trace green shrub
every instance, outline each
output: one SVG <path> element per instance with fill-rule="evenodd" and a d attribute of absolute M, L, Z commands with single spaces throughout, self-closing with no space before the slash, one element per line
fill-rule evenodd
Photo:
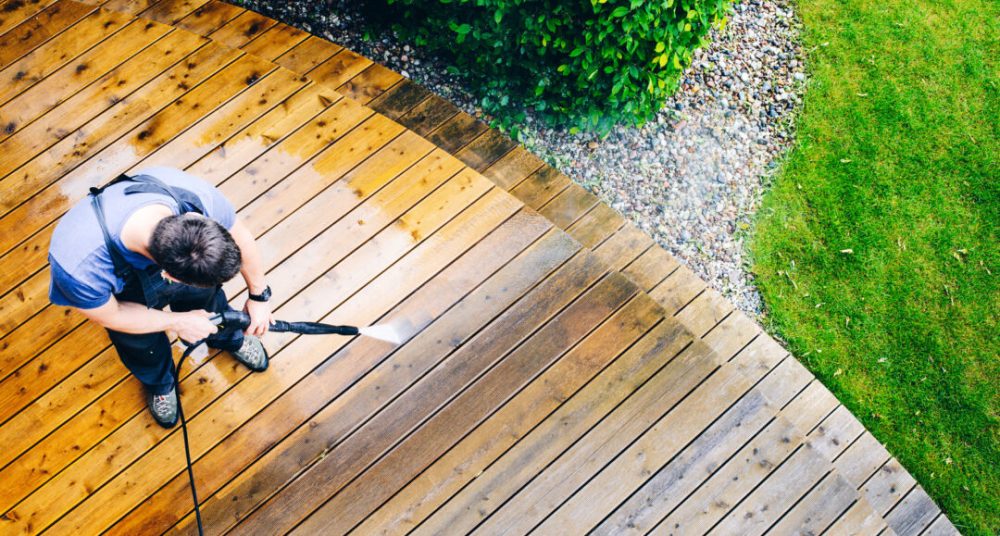
<path fill-rule="evenodd" d="M 683 70 L 690 64 L 694 49 L 702 45 L 712 24 L 723 21 L 731 0 L 370 0 L 369 7 L 378 7 L 400 35 L 449 58 L 457 72 L 470 81 L 484 109 L 508 126 L 523 119 L 522 108 L 536 109 L 544 118 L 564 124 L 607 131 L 615 121 L 639 125 L 651 119 L 677 87 Z"/>

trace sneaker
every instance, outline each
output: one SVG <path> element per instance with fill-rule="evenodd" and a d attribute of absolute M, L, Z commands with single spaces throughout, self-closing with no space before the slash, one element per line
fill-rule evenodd
<path fill-rule="evenodd" d="M 179 414 L 176 389 L 172 388 L 168 393 L 161 395 L 155 395 L 147 392 L 147 405 L 155 421 L 164 428 L 172 428 L 177 422 Z"/>
<path fill-rule="evenodd" d="M 239 350 L 233 353 L 234 357 L 241 363 L 253 371 L 258 372 L 266 370 L 268 366 L 268 356 L 259 338 L 251 335 L 246 335 Z"/>

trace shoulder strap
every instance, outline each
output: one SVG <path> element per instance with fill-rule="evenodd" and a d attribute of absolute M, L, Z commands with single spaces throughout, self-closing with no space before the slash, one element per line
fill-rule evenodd
<path fill-rule="evenodd" d="M 175 200 L 181 213 L 196 212 L 207 216 L 205 208 L 198 196 L 189 190 L 182 188 L 169 186 L 157 178 L 149 175 L 138 175 L 130 178 L 130 180 L 136 183 L 127 187 L 124 192 L 126 195 L 136 193 L 158 193 L 167 195 Z"/>
<path fill-rule="evenodd" d="M 102 204 L 100 198 L 100 192 L 94 194 L 92 191 L 91 200 L 93 209 L 95 213 L 114 267 L 114 272 L 117 277 L 123 280 L 126 280 L 131 268 L 122 255 L 113 241 L 107 227 Z M 97 190 L 96 188 L 91 190 Z"/>
<path fill-rule="evenodd" d="M 92 196 L 96 196 L 101 194 L 104 190 L 112 185 L 125 181 L 132 180 L 132 178 L 124 174 L 120 174 L 120 175 L 108 183 L 102 186 L 98 187 L 90 187 L 89 191 Z"/>

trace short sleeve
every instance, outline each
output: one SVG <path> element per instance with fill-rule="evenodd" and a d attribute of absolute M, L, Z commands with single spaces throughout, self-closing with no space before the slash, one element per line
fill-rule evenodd
<path fill-rule="evenodd" d="M 210 213 L 206 215 L 218 222 L 229 231 L 235 223 L 236 217 L 235 208 L 229 200 L 223 195 L 219 189 L 214 186 L 209 185 L 209 189 L 210 203 L 207 204 L 206 209 Z"/>
<path fill-rule="evenodd" d="M 69 273 L 50 255 L 50 280 L 49 299 L 54 304 L 62 306 L 69 306 L 84 309 L 90 309 L 98 307 L 108 302 L 114 292 L 114 278 L 113 273 L 100 273 L 95 270 L 88 271 L 82 278 L 76 277 Z"/>

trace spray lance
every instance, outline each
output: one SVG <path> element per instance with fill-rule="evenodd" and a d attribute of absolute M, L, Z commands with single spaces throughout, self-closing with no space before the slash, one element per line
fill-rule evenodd
<path fill-rule="evenodd" d="M 396 344 L 401 344 L 402 338 L 393 325 L 379 325 L 359 328 L 354 326 L 336 325 L 305 321 L 295 322 L 276 320 L 270 324 L 269 331 L 286 332 L 308 335 L 323 334 L 334 334 L 348 336 L 364 335 Z M 178 394 L 178 411 L 181 422 L 189 480 L 194 504 L 199 536 L 204 534 L 192 466 L 187 426 L 179 394 L 179 370 L 185 359 L 199 346 L 206 341 L 202 340 L 191 344 L 185 342 L 186 348 L 174 370 L 175 389 Z M 241 330 L 245 330 L 251 323 L 250 315 L 243 311 L 229 310 L 210 317 L 210 321 L 219 327 L 219 332 Z"/>

